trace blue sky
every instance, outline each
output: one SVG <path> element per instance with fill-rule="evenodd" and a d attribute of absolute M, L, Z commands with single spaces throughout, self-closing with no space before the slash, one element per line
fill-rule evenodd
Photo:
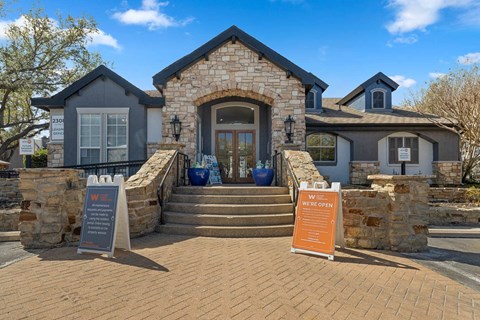
<path fill-rule="evenodd" d="M 28 11 L 34 3 L 44 7 L 48 15 L 54 18 L 57 12 L 64 16 L 69 14 L 75 16 L 88 15 L 96 20 L 101 33 L 93 37 L 92 49 L 100 52 L 105 60 L 112 62 L 114 71 L 142 89 L 153 89 L 152 76 L 173 62 L 194 50 L 232 25 L 236 25 L 268 46 L 329 84 L 323 97 L 342 97 L 380 70 L 400 84 L 400 88 L 394 93 L 394 103 L 399 104 L 411 90 L 417 91 L 427 82 L 457 66 L 465 66 L 480 62 L 480 0 L 386 0 L 382 1 L 364 0 L 323 0 L 214 0 L 210 1 L 190 0 L 174 0 L 167 2 L 152 0 L 135 1 L 77 0 L 24 1 L 20 0 L 7 5 L 12 9 L 0 22 L 0 31 L 7 23 L 18 22 L 22 12 Z"/>

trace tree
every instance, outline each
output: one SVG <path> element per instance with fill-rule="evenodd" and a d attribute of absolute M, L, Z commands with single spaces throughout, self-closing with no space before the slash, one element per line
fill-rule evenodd
<path fill-rule="evenodd" d="M 21 17 L 17 22 L 8 26 L 5 34 L 6 40 L 0 44 L 0 159 L 8 161 L 18 145 L 18 139 L 32 137 L 41 131 L 48 128 L 47 114 L 41 110 L 31 106 L 30 101 L 31 96 L 48 96 L 67 86 L 77 80 L 103 62 L 99 54 L 90 52 L 87 48 L 92 34 L 98 32 L 95 21 L 90 18 L 74 18 L 70 16 L 64 19 L 59 15 L 56 20 L 47 17 L 41 9 L 35 9 Z M 0 12 L 4 1 L 0 0 Z"/>
<path fill-rule="evenodd" d="M 461 139 L 461 148 L 463 164 L 463 180 L 468 180 L 474 168 L 480 165 L 480 68 L 477 64 L 469 68 L 458 68 L 443 76 L 431 81 L 428 86 L 405 101 L 405 105 L 412 106 L 416 111 L 428 116 L 429 120 L 438 126 L 446 129 L 458 134 Z"/>

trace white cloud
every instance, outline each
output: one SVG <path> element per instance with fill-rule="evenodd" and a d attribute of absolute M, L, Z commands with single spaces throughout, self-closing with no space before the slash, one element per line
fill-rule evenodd
<path fill-rule="evenodd" d="M 432 72 L 428 74 L 430 75 L 429 76 L 434 79 L 442 78 L 443 77 L 447 75 L 444 73 Z"/>
<path fill-rule="evenodd" d="M 437 22 L 440 18 L 440 11 L 447 8 L 466 8 L 477 0 L 390 0 L 388 7 L 393 7 L 396 12 L 395 20 L 387 25 L 387 30 L 393 34 L 399 34 L 418 30 L 425 31 L 428 26 Z"/>
<path fill-rule="evenodd" d="M 414 34 L 413 34 L 409 36 L 401 36 L 387 42 L 387 46 L 389 47 L 393 47 L 395 43 L 396 44 L 410 45 L 415 43 L 418 42 L 418 37 Z"/>
<path fill-rule="evenodd" d="M 103 45 L 112 47 L 116 49 L 121 49 L 121 48 L 116 39 L 110 35 L 99 29 L 98 32 L 89 34 L 91 40 L 89 44 L 93 46 L 98 45 Z M 13 24 L 19 27 L 23 27 L 26 23 L 26 19 L 22 14 L 18 19 L 14 20 L 8 20 L 0 21 L 0 40 L 4 39 L 3 40 L 7 39 L 6 35 L 6 31 L 9 25 Z M 49 19 L 53 27 L 58 27 L 58 22 L 53 19 Z"/>
<path fill-rule="evenodd" d="M 416 82 L 414 79 L 408 78 L 402 75 L 396 75 L 394 76 L 389 76 L 392 80 L 399 84 L 400 87 L 408 88 L 416 84 Z"/>
<path fill-rule="evenodd" d="M 465 55 L 461 56 L 458 57 L 458 62 L 463 65 L 468 65 L 478 63 L 480 63 L 480 52 L 475 52 L 473 53 L 469 53 Z"/>
<path fill-rule="evenodd" d="M 161 8 L 169 5 L 169 2 L 159 2 L 156 0 L 143 0 L 140 9 L 129 9 L 123 12 L 117 12 L 113 14 L 113 18 L 124 24 L 131 25 L 140 25 L 147 26 L 149 30 L 178 26 L 183 26 L 193 21 L 193 18 L 189 18 L 181 21 L 179 21 L 170 16 L 166 15 L 165 13 L 161 12 Z"/>
<path fill-rule="evenodd" d="M 117 39 L 116 39 L 109 34 L 107 34 L 103 31 L 101 30 L 97 30 L 99 31 L 95 33 L 91 33 L 89 36 L 91 37 L 91 41 L 89 45 L 93 46 L 102 45 L 109 46 L 120 51 L 121 47 L 118 43 Z"/>

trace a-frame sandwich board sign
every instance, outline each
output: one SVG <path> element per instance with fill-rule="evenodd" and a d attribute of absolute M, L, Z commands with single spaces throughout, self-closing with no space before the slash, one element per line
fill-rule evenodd
<path fill-rule="evenodd" d="M 318 189 L 315 184 L 313 188 L 300 187 L 296 211 L 296 218 L 294 228 L 294 232 L 291 249 L 292 253 L 305 253 L 314 255 L 325 256 L 330 260 L 334 260 L 335 248 L 336 244 L 344 248 L 342 203 L 340 183 L 333 183 L 331 188 Z"/>
<path fill-rule="evenodd" d="M 111 258 L 113 256 L 115 248 L 121 248 L 130 251 L 131 249 L 129 231 L 129 225 L 127 201 L 124 183 L 124 179 L 122 175 L 115 175 L 113 182 L 110 175 L 102 175 L 99 180 L 96 175 L 89 175 L 87 182 L 87 187 L 83 210 L 82 220 L 81 237 L 77 253 L 80 254 L 84 252 L 106 254 Z"/>

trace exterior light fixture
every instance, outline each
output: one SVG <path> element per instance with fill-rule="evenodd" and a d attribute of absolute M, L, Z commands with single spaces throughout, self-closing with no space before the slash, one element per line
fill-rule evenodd
<path fill-rule="evenodd" d="M 181 130 L 181 126 L 182 122 L 179 119 L 177 115 L 174 115 L 171 122 L 170 122 L 172 129 L 173 136 L 175 139 L 175 141 L 178 141 L 180 136 Z"/>
<path fill-rule="evenodd" d="M 291 143 L 292 141 L 292 137 L 294 133 L 294 127 L 295 121 L 290 114 L 284 121 L 285 126 L 285 130 L 286 134 L 288 140 L 285 142 Z"/>

